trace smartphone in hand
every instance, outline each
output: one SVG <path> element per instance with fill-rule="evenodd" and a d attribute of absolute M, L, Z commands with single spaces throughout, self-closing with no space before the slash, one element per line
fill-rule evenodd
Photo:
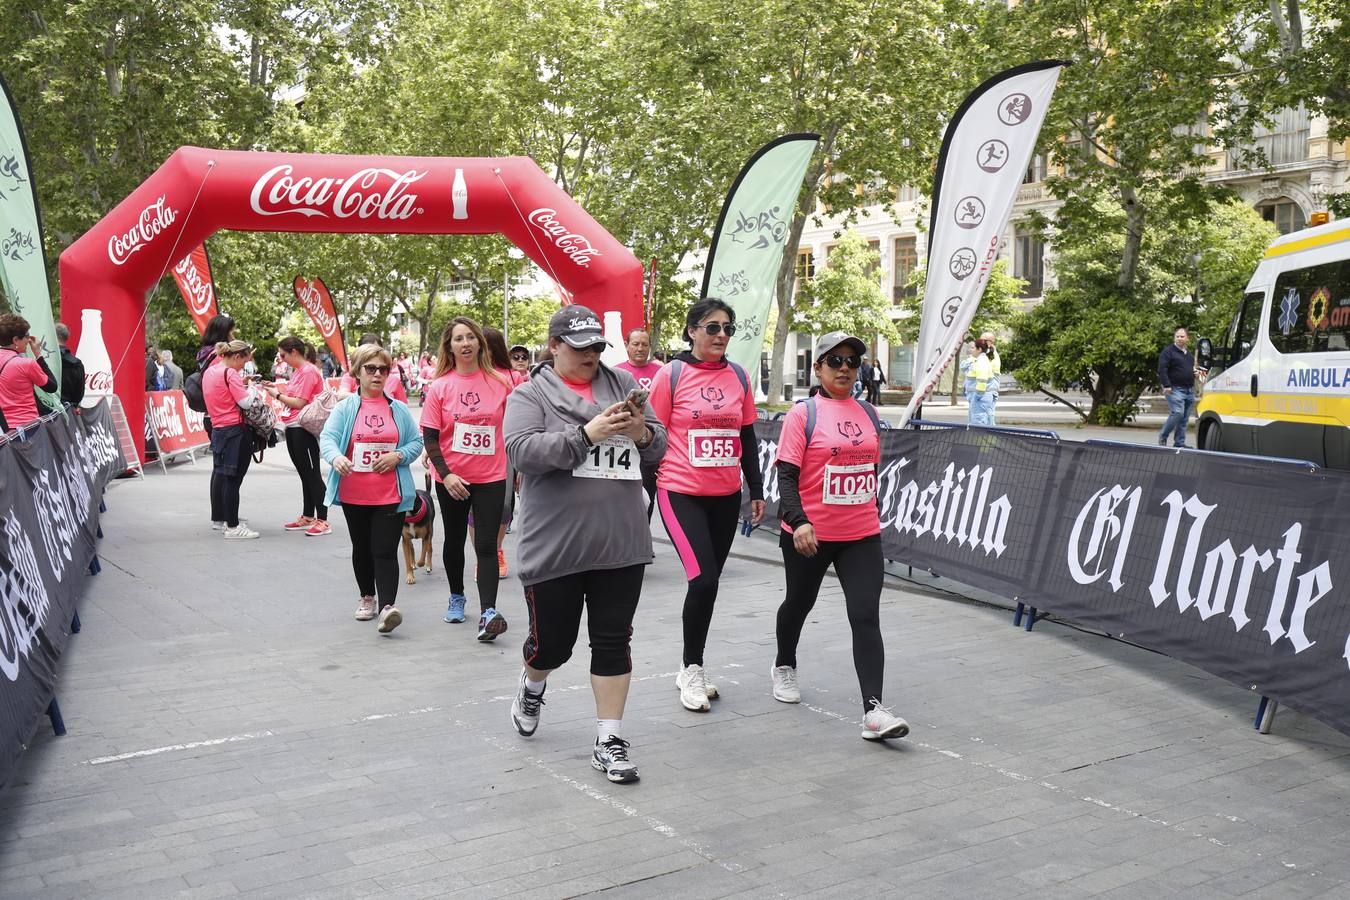
<path fill-rule="evenodd" d="M 649 391 L 641 388 L 635 388 L 630 391 L 624 402 L 629 405 L 637 416 L 642 414 L 650 393 Z"/>

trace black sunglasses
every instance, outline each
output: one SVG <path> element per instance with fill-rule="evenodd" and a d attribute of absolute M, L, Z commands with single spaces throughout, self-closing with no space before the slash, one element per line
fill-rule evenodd
<path fill-rule="evenodd" d="M 391 367 L 387 365 L 364 364 L 362 368 L 366 375 L 387 375 L 390 371 Z"/>
<path fill-rule="evenodd" d="M 528 355 L 522 354 L 513 354 L 510 358 L 517 361 L 528 361 L 529 358 Z"/>
<path fill-rule="evenodd" d="M 717 322 L 712 322 L 705 325 L 700 325 L 692 326 L 696 329 L 700 328 L 705 331 L 708 336 L 715 336 L 723 332 L 728 337 L 732 337 L 736 331 L 736 326 L 730 323 L 724 324 Z"/>
<path fill-rule="evenodd" d="M 828 367 L 837 369 L 845 367 L 856 370 L 860 368 L 861 364 L 861 357 L 857 355 L 842 356 L 838 354 L 829 354 L 822 359 Z"/>

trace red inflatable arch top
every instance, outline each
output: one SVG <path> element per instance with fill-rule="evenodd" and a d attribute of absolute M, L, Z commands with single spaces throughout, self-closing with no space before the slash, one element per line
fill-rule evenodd
<path fill-rule="evenodd" d="M 642 264 L 550 179 L 531 158 L 487 158 L 374 157 L 245 152 L 181 147 L 132 194 L 60 255 L 61 320 L 71 329 L 73 345 L 79 348 L 84 309 L 101 309 L 103 336 L 113 369 L 113 390 L 122 400 L 139 448 L 143 440 L 145 343 L 143 319 L 147 294 L 172 264 L 219 229 L 349 233 L 502 233 L 581 303 L 601 313 L 620 312 L 623 330 L 642 325 Z"/>

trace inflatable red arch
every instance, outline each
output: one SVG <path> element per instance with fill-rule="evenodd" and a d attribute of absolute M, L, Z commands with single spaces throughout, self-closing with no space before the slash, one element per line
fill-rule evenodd
<path fill-rule="evenodd" d="M 72 330 L 72 346 L 79 348 L 84 309 L 101 309 L 104 341 L 114 370 L 112 387 L 126 409 L 139 450 L 143 453 L 145 306 L 148 293 L 174 262 L 218 230 L 426 234 L 501 233 L 562 285 L 575 301 L 601 313 L 619 312 L 623 330 L 642 325 L 642 265 L 631 252 L 608 233 L 529 158 L 380 157 L 223 151 L 184 146 L 113 210 L 60 255 L 61 320 Z"/>

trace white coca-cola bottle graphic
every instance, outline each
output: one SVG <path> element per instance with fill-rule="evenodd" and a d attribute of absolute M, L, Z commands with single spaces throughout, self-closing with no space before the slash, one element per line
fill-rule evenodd
<path fill-rule="evenodd" d="M 603 315 L 603 325 L 604 338 L 611 345 L 602 352 L 602 360 L 606 365 L 614 366 L 627 360 L 622 324 L 622 314 L 618 311 L 606 311 Z"/>
<path fill-rule="evenodd" d="M 468 194 L 467 187 L 462 168 L 456 168 L 452 189 L 453 219 L 462 220 L 469 218 L 467 208 Z"/>
<path fill-rule="evenodd" d="M 113 393 L 113 376 L 111 359 L 105 343 L 102 331 L 102 311 L 98 309 L 84 309 L 81 314 L 81 338 L 76 354 L 84 365 L 86 393 L 81 405 L 88 408 L 96 405 L 101 397 Z"/>

